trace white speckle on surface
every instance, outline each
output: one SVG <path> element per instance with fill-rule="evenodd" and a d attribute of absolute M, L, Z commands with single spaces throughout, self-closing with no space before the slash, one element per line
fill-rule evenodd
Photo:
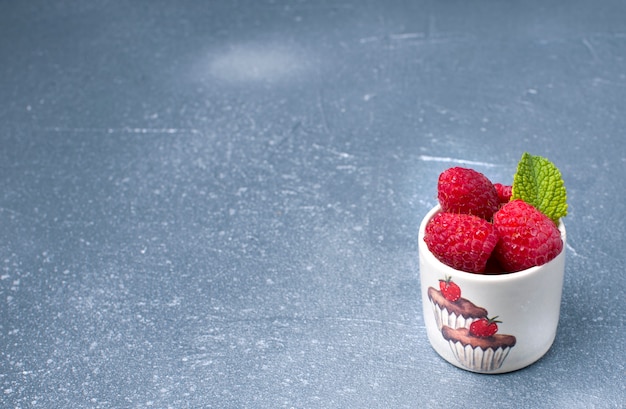
<path fill-rule="evenodd" d="M 420 32 L 413 32 L 411 33 L 392 34 L 388 37 L 392 40 L 407 40 L 414 39 L 425 38 L 425 34 Z"/>
<path fill-rule="evenodd" d="M 375 36 L 371 36 L 367 37 L 364 37 L 359 39 L 359 43 L 364 44 L 379 41 L 379 37 Z"/>
<path fill-rule="evenodd" d="M 262 81 L 279 82 L 302 73 L 305 69 L 303 56 L 299 55 L 293 51 L 284 47 L 265 44 L 249 44 L 245 45 L 236 45 L 224 51 L 212 53 L 206 58 L 200 60 L 193 69 L 193 76 L 202 80 L 208 75 L 214 78 L 231 82 L 244 83 Z"/>
<path fill-rule="evenodd" d="M 174 297 L 171 301 L 166 304 L 169 307 L 175 307 L 180 305 L 181 303 L 181 298 L 179 297 Z"/>
<path fill-rule="evenodd" d="M 568 243 L 566 243 L 566 247 L 569 252 L 574 256 L 580 256 L 572 246 Z"/>
<path fill-rule="evenodd" d="M 463 159 L 447 157 L 439 157 L 424 155 L 420 155 L 419 158 L 420 160 L 428 162 L 437 162 L 454 163 L 462 165 L 478 166 L 489 167 L 495 167 L 500 166 L 493 163 L 476 161 L 472 161 Z"/>

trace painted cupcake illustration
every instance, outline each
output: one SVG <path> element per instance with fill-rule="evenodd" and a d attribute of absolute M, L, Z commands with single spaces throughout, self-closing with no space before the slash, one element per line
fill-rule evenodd
<path fill-rule="evenodd" d="M 445 325 L 441 331 L 443 336 L 449 343 L 451 349 L 455 357 L 463 366 L 476 371 L 492 371 L 500 368 L 511 349 L 516 343 L 516 339 L 514 335 L 496 334 L 498 329 L 496 317 L 491 318 L 482 318 L 472 323 L 469 329 L 465 328 L 460 328 L 454 329 Z"/>
<path fill-rule="evenodd" d="M 516 337 L 508 334 L 497 334 L 499 321 L 497 316 L 488 319 L 488 311 L 484 308 L 477 306 L 467 299 L 461 297 L 461 289 L 449 276 L 439 281 L 440 291 L 432 287 L 428 287 L 428 295 L 438 326 L 444 339 L 448 342 L 453 354 L 460 364 L 470 370 L 484 372 L 496 370 L 500 368 L 511 350 L 516 345 Z"/>
<path fill-rule="evenodd" d="M 438 327 L 441 330 L 444 325 L 455 329 L 464 327 L 469 329 L 472 322 L 482 318 L 487 317 L 487 310 L 477 306 L 468 300 L 461 297 L 461 291 L 458 285 L 452 281 L 450 277 L 447 277 L 439 282 L 440 291 L 430 286 L 428 289 L 428 297 L 434 312 Z"/>

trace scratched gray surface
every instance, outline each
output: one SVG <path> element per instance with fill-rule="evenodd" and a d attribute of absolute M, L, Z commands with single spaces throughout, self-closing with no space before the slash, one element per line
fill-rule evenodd
<path fill-rule="evenodd" d="M 626 164 L 626 3 L 617 1 L 532 1 L 515 5 L 492 1 L 249 1 L 226 2 L 2 1 L 0 7 L 0 398 L 3 408 L 353 408 L 376 407 L 622 408 L 625 401 L 625 308 Z M 441 170 L 456 164 L 474 167 L 496 181 L 509 182 L 524 150 L 551 158 L 562 170 L 569 192 L 567 265 L 560 326 L 555 345 L 543 359 L 527 369 L 500 376 L 475 375 L 455 368 L 440 359 L 428 345 L 421 315 L 416 237 L 419 221 L 435 203 L 435 180 Z"/>

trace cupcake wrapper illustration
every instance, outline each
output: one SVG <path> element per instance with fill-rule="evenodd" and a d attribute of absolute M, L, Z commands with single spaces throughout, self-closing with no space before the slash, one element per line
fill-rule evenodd
<path fill-rule="evenodd" d="M 465 298 L 460 298 L 454 302 L 445 299 L 441 292 L 432 287 L 428 288 L 428 297 L 434 313 L 439 331 L 444 325 L 453 328 L 469 328 L 472 322 L 487 316 L 487 310 L 477 306 Z"/>
<path fill-rule="evenodd" d="M 453 328 L 470 328 L 471 323 L 479 319 L 479 317 L 465 317 L 449 311 L 445 308 L 442 308 L 438 305 L 432 300 L 429 301 L 432 307 L 439 330 L 441 330 L 444 325 Z"/>
<path fill-rule="evenodd" d="M 454 355 L 461 365 L 471 370 L 484 372 L 496 370 L 500 368 L 511 349 L 511 347 L 498 348 L 497 349 L 489 348 L 484 350 L 480 347 L 473 347 L 470 345 L 464 345 L 460 342 L 449 341 L 450 347 Z"/>

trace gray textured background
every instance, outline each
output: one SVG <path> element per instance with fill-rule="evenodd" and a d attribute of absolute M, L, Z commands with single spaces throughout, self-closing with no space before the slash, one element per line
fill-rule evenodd
<path fill-rule="evenodd" d="M 355 408 L 376 407 L 621 408 L 625 401 L 625 246 L 626 4 L 620 1 L 404 1 L 100 1 L 0 1 L 0 400 L 2 408 Z M 436 177 L 450 165 L 470 166 L 499 182 L 510 183 L 522 151 L 549 157 L 563 172 L 569 196 L 567 264 L 559 333 L 551 351 L 533 366 L 508 375 L 486 376 L 462 371 L 440 359 L 430 347 L 422 324 L 416 239 L 419 221 L 436 202 Z"/>

